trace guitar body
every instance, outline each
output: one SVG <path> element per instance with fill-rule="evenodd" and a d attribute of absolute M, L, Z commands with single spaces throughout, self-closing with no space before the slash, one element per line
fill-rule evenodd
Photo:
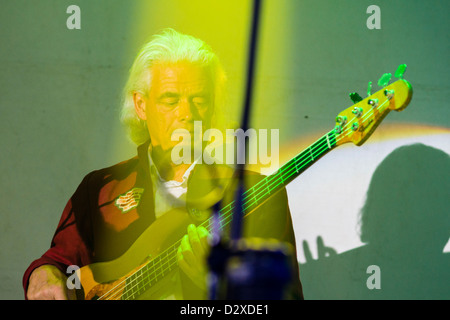
<path fill-rule="evenodd" d="M 115 299 L 121 299 L 125 285 L 128 276 L 135 273 L 143 266 L 169 248 L 186 233 L 188 225 L 194 222 L 186 211 L 176 209 L 165 214 L 159 218 L 146 229 L 126 252 L 118 258 L 111 261 L 94 263 L 78 269 L 77 274 L 83 289 L 83 293 L 78 293 L 79 296 L 84 295 L 83 299 L 95 299 L 101 297 Z M 158 299 L 164 295 L 160 288 L 164 286 L 164 281 L 160 281 L 159 283 L 146 291 L 145 297 L 148 299 Z M 170 280 L 172 271 L 166 271 L 165 281 Z"/>

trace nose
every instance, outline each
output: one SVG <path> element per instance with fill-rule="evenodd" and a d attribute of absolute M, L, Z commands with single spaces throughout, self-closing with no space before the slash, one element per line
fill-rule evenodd
<path fill-rule="evenodd" d="M 189 122 L 193 121 L 194 116 L 192 112 L 192 108 L 190 103 L 184 99 L 180 101 L 178 108 L 178 117 L 179 121 L 184 122 Z"/>

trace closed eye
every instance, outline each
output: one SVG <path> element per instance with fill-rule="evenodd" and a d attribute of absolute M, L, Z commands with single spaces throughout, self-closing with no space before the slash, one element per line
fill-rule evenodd
<path fill-rule="evenodd" d="M 173 106 L 178 104 L 179 99 L 177 98 L 165 98 L 160 100 L 160 102 L 163 104 Z"/>
<path fill-rule="evenodd" d="M 177 105 L 179 101 L 179 97 L 178 94 L 169 92 L 167 92 L 165 93 L 159 97 L 158 102 L 167 106 L 175 106 Z"/>
<path fill-rule="evenodd" d="M 209 102 L 209 100 L 205 97 L 195 97 L 192 99 L 192 103 L 197 107 L 206 107 Z"/>

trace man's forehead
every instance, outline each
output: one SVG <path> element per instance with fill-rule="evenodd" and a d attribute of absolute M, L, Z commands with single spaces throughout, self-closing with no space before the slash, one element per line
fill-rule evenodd
<path fill-rule="evenodd" d="M 153 65 L 151 70 L 152 74 L 152 81 L 154 85 L 183 85 L 183 84 L 195 86 L 208 86 L 212 84 L 211 75 L 209 68 L 196 64 L 183 61 L 172 63 L 165 62 L 163 63 L 157 63 Z"/>

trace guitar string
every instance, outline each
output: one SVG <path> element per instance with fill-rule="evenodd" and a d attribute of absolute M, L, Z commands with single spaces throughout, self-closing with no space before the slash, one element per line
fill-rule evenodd
<path fill-rule="evenodd" d="M 158 265 L 153 264 L 152 266 L 153 270 L 149 276 L 145 276 L 142 280 L 138 280 L 137 278 L 132 280 L 131 283 L 135 282 L 137 283 L 124 293 L 129 293 L 131 290 L 131 298 L 134 298 L 134 290 L 136 286 L 137 288 L 136 293 L 139 293 L 143 289 L 149 284 L 151 285 L 154 280 L 156 280 L 155 283 L 159 281 L 158 277 L 162 275 L 163 277 L 168 271 L 170 272 L 176 264 L 176 256 L 171 253 L 169 254 L 167 250 L 166 249 L 166 256 L 170 257 L 163 263 L 159 263 Z M 175 258 L 175 263 L 170 262 Z M 167 263 L 168 267 L 164 267 Z M 150 277 L 153 273 L 154 277 Z M 163 258 L 159 260 L 165 260 Z M 162 269 L 159 272 L 158 269 Z M 141 286 L 141 288 L 138 287 Z"/>
<path fill-rule="evenodd" d="M 163 275 L 167 270 L 171 271 L 171 269 L 176 263 L 176 255 L 170 254 L 168 253 L 169 249 L 174 250 L 176 246 L 171 246 L 172 248 L 167 249 L 157 257 L 141 267 L 130 276 L 121 281 L 121 283 L 115 286 L 102 296 L 98 299 L 114 299 L 112 298 L 120 299 L 127 295 L 134 295 L 134 292 L 129 292 L 134 290 L 135 287 L 140 285 L 145 288 L 145 286 L 155 280 L 159 281 L 157 276 Z M 135 275 L 141 270 L 150 264 L 152 264 L 153 271 L 150 272 L 150 275 L 146 276 L 141 280 L 134 279 L 127 283 L 125 282 L 129 279 L 134 275 Z M 159 257 L 165 254 L 170 257 L 167 261 L 162 264 L 155 265 L 155 261 L 156 259 L 163 260 Z M 121 291 L 122 287 L 118 288 L 120 284 L 124 284 L 125 284 L 125 291 Z M 169 267 L 163 269 L 162 268 L 165 264 L 169 264 Z M 128 286 L 135 281 L 137 282 L 132 286 Z M 158 274 L 157 269 L 162 269 L 159 273 Z M 175 258 L 175 263 L 170 262 Z M 181 242 L 181 240 L 178 240 L 177 243 Z M 110 291 L 115 290 L 114 293 Z M 140 290 L 138 286 L 138 292 Z M 109 296 L 105 298 L 108 294 Z M 140 276 L 138 275 L 136 278 Z M 154 277 L 152 278 L 152 274 Z M 142 270 L 141 273 L 142 276 Z"/>
<path fill-rule="evenodd" d="M 107 292 L 100 297 L 99 296 L 99 300 L 108 299 L 110 299 L 115 296 L 120 295 L 116 298 L 119 299 L 130 291 L 130 289 L 126 289 L 127 284 L 126 281 L 140 271 L 142 275 L 142 269 L 147 267 L 147 269 L 151 263 L 152 265 L 151 267 L 155 268 L 155 260 L 159 259 L 160 261 L 162 255 L 165 254 L 167 255 L 167 250 L 168 252 L 170 248 L 175 248 L 175 245 L 173 245 L 153 259 L 144 264 L 130 276 L 125 278 L 117 284 Z M 125 291 L 122 292 L 123 285 L 125 285 Z M 181 242 L 181 240 L 179 240 L 175 243 L 177 243 Z M 114 293 L 110 291 L 115 290 Z M 132 283 L 135 280 L 131 280 Z"/>
<path fill-rule="evenodd" d="M 267 177 L 271 179 L 265 180 L 267 179 L 264 179 L 259 182 L 254 186 L 245 192 L 244 191 L 244 195 L 253 189 L 253 193 L 246 195 L 248 196 L 244 198 L 244 200 L 250 196 L 254 199 L 254 203 L 248 205 L 250 207 L 256 203 L 260 201 L 255 199 L 261 192 L 260 191 L 257 195 L 253 194 L 261 188 L 264 190 L 264 189 L 277 187 L 280 183 L 279 183 L 274 187 L 272 183 L 271 182 L 269 186 L 269 180 L 271 180 L 280 175 L 278 174 L 281 173 L 283 174 L 280 177 L 276 178 L 276 182 L 280 179 L 281 179 L 281 184 L 284 184 L 284 182 L 283 175 L 287 173 L 282 173 L 283 170 L 291 169 L 292 165 L 294 165 L 295 166 L 294 171 L 297 170 L 298 172 L 298 163 L 296 158 L 301 155 L 304 151 L 308 151 L 306 150 L 305 150 L 293 159 L 296 159 L 296 160 L 286 167 L 283 167 L 279 169 L 282 171 L 274 175 Z M 163 269 L 160 274 L 156 273 L 155 277 L 149 280 L 148 276 L 142 280 L 141 279 L 140 282 L 148 280 L 150 282 L 157 279 L 158 275 L 164 274 L 165 271 L 169 270 L 173 267 L 170 263 L 170 262 L 174 257 L 172 256 L 168 261 L 169 266 L 167 269 Z M 329 141 L 324 141 L 320 142 L 323 138 L 335 130 L 333 130 L 328 133 L 324 135 L 320 138 L 314 143 L 312 145 L 316 144 L 319 142 L 321 143 L 319 144 L 313 148 L 313 150 L 318 148 L 316 147 L 323 147 L 319 150 L 322 151 L 324 145 L 329 143 L 327 142 Z M 388 99 L 378 106 L 372 109 L 370 113 L 368 113 L 362 118 L 362 122 L 365 122 L 367 117 L 372 116 L 373 112 L 373 110 L 380 109 L 385 103 L 389 101 L 389 99 Z M 340 136 L 336 138 L 336 142 L 338 142 L 343 139 L 342 136 L 347 131 L 352 129 L 349 125 L 343 132 L 338 135 Z M 129 289 L 125 288 L 125 291 L 121 294 L 124 295 L 134 288 L 137 285 L 139 285 L 139 280 L 134 279 L 130 282 L 136 281 L 137 283 Z M 177 241 L 177 242 L 167 249 L 165 251 L 173 250 L 174 247 L 179 245 L 180 240 Z M 223 213 L 222 216 L 225 216 L 223 220 L 224 221 L 229 218 L 228 213 L 234 208 L 231 208 L 230 211 L 226 212 Z M 144 267 L 148 265 L 149 264 L 145 264 L 135 272 L 129 278 L 138 272 Z M 202 224 L 207 223 L 209 223 L 209 227 L 210 227 L 212 222 L 208 219 Z M 231 221 L 232 220 L 225 222 L 225 223 L 222 227 L 222 228 L 228 225 Z M 255 187 L 260 184 L 264 184 L 265 186 L 262 185 L 255 190 Z M 222 210 L 231 205 L 233 203 L 230 203 L 230 204 L 223 208 Z M 354 116 L 349 122 L 350 122 L 354 120 L 356 116 Z M 286 178 L 289 178 L 295 173 L 291 172 L 293 173 Z M 127 278 L 125 278 L 121 283 L 125 282 Z M 308 155 L 304 155 L 304 157 L 308 158 L 309 156 Z M 289 170 L 288 173 L 289 173 L 293 170 Z M 244 202 L 244 207 L 247 203 L 249 202 L 245 203 Z M 112 289 L 107 292 L 109 292 L 115 288 L 112 288 Z M 313 158 L 313 160 L 309 162 L 311 162 L 315 161 Z M 120 293 L 120 289 L 119 288 L 118 293 Z M 153 262 L 156 258 L 152 260 Z M 144 285 L 145 288 L 145 286 L 148 282 Z M 310 145 L 310 149 L 311 151 L 311 147 Z M 160 254 L 164 254 L 164 252 Z M 317 150 L 313 151 L 316 152 Z M 243 209 L 246 210 L 247 208 Z"/>

